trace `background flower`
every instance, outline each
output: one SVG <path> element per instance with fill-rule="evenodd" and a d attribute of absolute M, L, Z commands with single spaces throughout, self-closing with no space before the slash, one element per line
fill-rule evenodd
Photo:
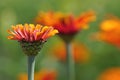
<path fill-rule="evenodd" d="M 118 18 L 114 17 L 115 18 L 111 18 L 103 21 L 100 26 L 100 32 L 98 33 L 98 37 L 99 39 L 112 44 L 117 46 L 120 47 L 120 35 L 119 37 L 120 33 L 120 20 Z"/>
<path fill-rule="evenodd" d="M 74 59 L 76 63 L 80 62 L 84 62 L 88 61 L 88 60 L 90 56 L 90 54 L 88 53 L 90 53 L 86 46 L 81 43 L 75 42 L 76 41 L 72 42 L 72 53 L 74 57 Z M 58 42 L 56 46 L 55 44 L 51 50 L 51 54 L 52 52 L 53 54 L 54 55 L 60 60 L 65 62 L 66 60 L 66 52 L 65 43 L 61 42 Z M 59 45 L 58 46 L 58 44 L 59 44 Z"/>
<path fill-rule="evenodd" d="M 120 68 L 119 67 L 117 68 L 111 68 L 106 70 L 100 75 L 98 80 L 120 80 L 120 75 L 119 77 L 120 73 Z"/>
<path fill-rule="evenodd" d="M 38 80 L 57 80 L 57 75 L 56 71 L 47 70 L 45 69 L 46 70 L 42 69 L 41 71 L 35 73 L 35 78 L 33 79 Z M 18 76 L 18 80 L 29 80 L 27 78 L 27 74 L 21 74 Z"/>
<path fill-rule="evenodd" d="M 82 13 L 79 17 L 75 17 L 71 14 L 66 14 L 59 12 L 45 12 L 47 13 L 43 12 L 39 13 L 35 20 L 36 23 L 39 24 L 47 25 L 52 26 L 56 29 L 59 29 L 57 30 L 61 33 L 59 34 L 63 34 L 68 35 L 66 34 L 70 35 L 68 34 L 74 34 L 78 32 L 78 31 L 82 29 L 86 29 L 88 27 L 88 23 L 95 20 L 95 13 L 92 11 L 87 11 L 89 12 Z"/>

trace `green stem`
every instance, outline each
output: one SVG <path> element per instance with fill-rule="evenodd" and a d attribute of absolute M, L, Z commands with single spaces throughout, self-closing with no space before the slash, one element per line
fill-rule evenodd
<path fill-rule="evenodd" d="M 34 80 L 34 73 L 35 61 L 35 56 L 28 56 L 28 80 Z"/>
<path fill-rule="evenodd" d="M 72 53 L 72 47 L 70 43 L 66 43 L 66 50 L 67 52 L 66 56 L 67 60 L 66 58 L 67 62 L 66 65 L 67 63 L 67 80 L 75 80 L 75 69 L 74 65 L 75 67 L 74 62 L 74 57 Z"/>

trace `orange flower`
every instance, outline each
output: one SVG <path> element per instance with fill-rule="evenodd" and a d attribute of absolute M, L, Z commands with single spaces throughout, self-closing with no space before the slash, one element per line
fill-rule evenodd
<path fill-rule="evenodd" d="M 120 20 L 116 18 L 112 18 L 105 20 L 101 23 L 100 28 L 101 29 L 99 33 L 97 35 L 99 39 L 112 44 L 120 47 Z"/>
<path fill-rule="evenodd" d="M 104 72 L 98 77 L 98 80 L 120 80 L 120 68 L 110 68 L 112 69 L 108 69 Z"/>
<path fill-rule="evenodd" d="M 57 73 L 54 71 L 42 70 L 42 71 L 35 73 L 35 75 L 34 79 L 37 80 L 56 80 L 57 78 Z M 20 74 L 18 78 L 20 78 L 17 80 L 28 80 L 27 74 Z"/>
<path fill-rule="evenodd" d="M 43 70 L 41 71 L 37 73 L 36 72 L 35 79 L 36 80 L 56 80 L 57 78 L 57 73 L 55 71 L 51 71 Z"/>
<path fill-rule="evenodd" d="M 19 41 L 21 46 L 22 46 L 22 48 L 25 54 L 29 55 L 27 56 L 31 56 L 35 55 L 34 56 L 38 54 L 38 53 L 41 49 L 43 44 L 46 40 L 47 39 L 52 36 L 56 34 L 57 32 L 58 34 L 58 31 L 52 27 L 37 25 L 36 26 L 32 24 L 27 24 L 23 25 L 19 24 L 21 25 L 12 26 L 13 31 L 9 30 L 8 29 L 8 33 L 11 35 L 7 37 L 9 38 L 7 39 L 15 40 Z"/>
<path fill-rule="evenodd" d="M 45 26 L 37 25 L 36 26 L 32 24 L 27 24 L 23 25 L 19 24 L 21 25 L 12 26 L 13 31 L 9 30 L 8 31 L 9 35 L 10 34 L 12 35 L 8 36 L 8 39 L 22 41 L 31 42 L 40 41 L 44 41 L 48 38 L 52 36 L 57 33 L 58 33 L 58 31 L 52 27 Z"/>
<path fill-rule="evenodd" d="M 93 11 L 90 11 L 82 14 L 77 18 L 76 19 L 73 15 L 69 14 L 68 15 L 66 14 L 65 14 L 58 12 L 53 13 L 55 12 L 42 13 L 44 12 L 38 14 L 38 15 L 35 20 L 36 23 L 39 24 L 47 25 L 52 26 L 53 26 L 56 30 L 57 28 L 61 35 L 62 34 L 68 35 L 70 34 L 74 34 L 78 32 L 79 30 L 87 28 L 89 22 L 93 21 L 94 19 L 95 21 L 95 15 Z"/>
<path fill-rule="evenodd" d="M 27 74 L 21 74 L 18 76 L 18 80 L 28 80 L 28 78 Z"/>
<path fill-rule="evenodd" d="M 72 51 L 74 58 L 75 62 L 84 62 L 88 61 L 89 57 L 89 53 L 88 55 L 89 52 L 87 48 L 82 44 L 74 42 L 72 44 L 72 49 L 73 53 Z M 56 45 L 55 48 L 54 48 L 50 51 L 59 59 L 63 61 L 66 61 L 66 51 L 65 44 L 63 43 L 58 43 L 61 45 Z"/>

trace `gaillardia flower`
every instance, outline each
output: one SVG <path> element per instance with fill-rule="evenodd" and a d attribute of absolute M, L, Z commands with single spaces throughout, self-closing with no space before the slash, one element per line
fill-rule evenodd
<path fill-rule="evenodd" d="M 82 62 L 80 63 L 84 62 L 87 62 L 90 56 L 89 53 L 89 51 L 86 46 L 81 43 L 76 42 L 72 42 L 71 48 L 72 46 L 71 50 L 72 48 L 72 54 L 75 62 L 77 63 Z M 53 46 L 53 49 L 51 49 L 51 53 L 53 53 L 53 55 L 54 55 L 61 61 L 65 62 L 66 60 L 67 55 L 66 48 L 64 43 L 60 42 L 59 44 L 61 45 L 57 45 Z"/>
<path fill-rule="evenodd" d="M 97 80 L 120 80 L 120 68 L 112 68 L 105 70 L 98 78 Z"/>
<path fill-rule="evenodd" d="M 66 66 L 67 68 L 66 67 L 67 74 L 66 72 L 67 76 L 67 80 L 75 80 L 74 69 L 75 69 L 74 66 L 74 61 L 73 56 L 71 51 L 72 49 L 71 50 L 71 45 L 70 43 L 73 39 L 76 33 L 77 34 L 80 30 L 88 28 L 88 23 L 95 20 L 95 13 L 92 11 L 88 11 L 90 12 L 83 13 L 78 17 L 74 17 L 74 15 L 70 14 L 64 14 L 60 12 L 49 12 L 45 13 L 43 12 L 38 14 L 38 15 L 35 20 L 36 23 L 39 24 L 45 25 L 52 26 L 59 31 L 59 36 L 63 39 L 66 44 Z"/>
<path fill-rule="evenodd" d="M 56 34 L 57 32 L 58 34 L 58 31 L 52 27 L 45 26 L 39 25 L 37 24 L 36 26 L 32 24 L 24 24 L 26 25 L 18 24 L 20 25 L 12 26 L 12 30 L 8 30 L 8 34 L 9 32 L 10 36 L 8 36 L 8 39 L 12 40 L 16 40 L 19 41 L 22 47 L 24 52 L 26 53 L 24 54 L 31 55 L 36 55 L 39 51 L 41 48 L 43 43 L 50 37 Z"/>
<path fill-rule="evenodd" d="M 92 11 L 90 11 L 82 14 L 78 17 L 77 18 L 75 17 L 71 14 L 65 14 L 58 12 L 51 12 L 43 13 L 45 12 L 38 13 L 40 14 L 36 17 L 35 22 L 38 24 L 40 24 L 52 26 L 59 31 L 59 34 L 62 35 L 63 38 L 71 38 L 72 35 L 76 34 L 79 30 L 88 28 L 88 23 L 95 20 L 95 13 Z M 69 36 L 71 37 L 68 37 Z"/>
<path fill-rule="evenodd" d="M 111 18 L 106 20 L 105 20 L 101 23 L 100 28 L 100 30 L 97 34 L 97 38 L 106 42 L 110 43 L 119 47 L 120 47 L 120 20 L 117 18 Z"/>

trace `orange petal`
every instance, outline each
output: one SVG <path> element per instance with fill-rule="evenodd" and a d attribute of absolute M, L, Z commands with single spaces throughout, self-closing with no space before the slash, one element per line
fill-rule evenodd
<path fill-rule="evenodd" d="M 16 39 L 12 36 L 8 36 L 8 39 L 12 40 Z"/>

